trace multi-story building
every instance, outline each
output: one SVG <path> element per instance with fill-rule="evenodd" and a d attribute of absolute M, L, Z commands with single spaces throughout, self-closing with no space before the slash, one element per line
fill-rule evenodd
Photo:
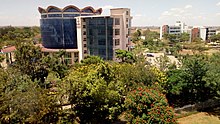
<path fill-rule="evenodd" d="M 209 40 L 209 39 L 211 36 L 216 34 L 217 28 L 213 27 L 200 27 L 200 37 L 201 37 L 203 41 L 205 41 Z"/>
<path fill-rule="evenodd" d="M 77 21 L 77 36 L 78 40 L 77 41 L 79 53 L 79 60 L 85 59 L 84 58 L 88 55 L 94 55 L 102 57 L 104 59 L 109 60 L 113 59 L 113 18 L 112 18 L 109 16 L 78 16 L 80 17 L 76 17 Z"/>
<path fill-rule="evenodd" d="M 179 35 L 184 32 L 185 32 L 185 27 L 186 27 L 185 23 L 179 22 L 181 21 L 176 21 L 176 24 L 171 26 L 169 25 L 163 25 L 160 30 L 160 39 L 162 39 L 164 34 L 168 34 Z"/>
<path fill-rule="evenodd" d="M 59 51 L 60 49 L 69 51 L 70 62 L 74 62 L 76 60 L 80 61 L 88 55 L 96 55 L 101 57 L 104 59 L 110 60 L 115 58 L 115 50 L 119 49 L 128 50 L 128 46 L 130 39 L 129 34 L 130 36 L 131 18 L 130 13 L 130 9 L 126 8 L 116 8 L 110 10 L 111 14 L 108 16 L 101 16 L 102 8 L 95 10 L 91 7 L 87 7 L 80 9 L 76 7 L 71 5 L 61 9 L 50 5 L 47 9 L 39 8 L 39 12 L 41 13 L 41 24 L 42 44 L 45 49 L 43 50 L 47 52 L 54 51 Z"/>
<path fill-rule="evenodd" d="M 200 29 L 198 28 L 192 28 L 191 31 L 191 36 L 190 34 L 191 38 L 191 41 L 194 41 L 195 39 L 200 37 Z"/>

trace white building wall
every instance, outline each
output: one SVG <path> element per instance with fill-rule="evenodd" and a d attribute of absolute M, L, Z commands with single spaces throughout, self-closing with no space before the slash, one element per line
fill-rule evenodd
<path fill-rule="evenodd" d="M 83 58 L 84 60 L 84 56 L 83 43 L 83 33 L 82 22 L 82 18 L 80 17 L 76 17 L 77 29 L 77 43 L 79 54 L 79 63 Z"/>
<path fill-rule="evenodd" d="M 207 33 L 206 35 L 207 30 L 206 32 L 207 29 L 203 27 L 201 27 L 200 30 L 200 36 L 202 39 L 202 40 L 206 41 L 206 39 Z"/>
<path fill-rule="evenodd" d="M 131 29 L 131 21 L 132 17 L 130 15 L 130 9 L 126 8 L 118 8 L 114 9 L 111 9 L 111 16 L 114 20 L 113 29 L 113 39 L 120 39 L 120 45 L 115 46 L 115 42 L 113 45 L 114 49 L 117 49 L 128 50 L 129 36 L 128 38 L 129 34 L 129 32 L 128 34 L 130 27 Z M 120 18 L 120 25 L 115 25 L 115 18 Z M 115 35 L 115 29 L 120 29 L 120 35 Z"/>

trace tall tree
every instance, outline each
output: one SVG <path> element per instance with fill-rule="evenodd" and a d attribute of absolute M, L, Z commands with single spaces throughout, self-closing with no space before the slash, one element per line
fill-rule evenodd
<path fill-rule="evenodd" d="M 117 50 L 116 53 L 116 58 L 120 59 L 122 63 L 123 62 L 126 62 L 131 63 L 135 61 L 135 59 L 133 53 L 129 51 L 123 50 Z"/>

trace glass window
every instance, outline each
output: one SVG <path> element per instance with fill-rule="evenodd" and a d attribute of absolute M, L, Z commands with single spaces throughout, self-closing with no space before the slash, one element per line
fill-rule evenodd
<path fill-rule="evenodd" d="M 86 31 L 85 32 L 84 30 L 83 35 L 86 35 Z"/>
<path fill-rule="evenodd" d="M 69 8 L 64 11 L 65 12 L 79 12 L 77 9 L 73 8 Z"/>
<path fill-rule="evenodd" d="M 98 21 L 97 19 L 97 24 L 100 25 L 105 25 L 105 20 L 103 19 L 99 19 Z"/>
<path fill-rule="evenodd" d="M 120 29 L 115 29 L 115 35 L 120 35 Z"/>
<path fill-rule="evenodd" d="M 115 25 L 120 25 L 120 18 L 115 18 Z"/>
<path fill-rule="evenodd" d="M 126 22 L 130 21 L 128 20 L 130 19 L 126 18 Z"/>
<path fill-rule="evenodd" d="M 120 45 L 120 39 L 115 39 L 115 46 Z"/>
<path fill-rule="evenodd" d="M 78 57 L 79 55 L 77 51 L 75 54 L 74 52 L 74 57 Z"/>
<path fill-rule="evenodd" d="M 105 35 L 105 29 L 98 29 L 98 35 Z"/>
<path fill-rule="evenodd" d="M 48 17 L 62 17 L 62 14 L 49 14 Z"/>
<path fill-rule="evenodd" d="M 99 49 L 98 53 L 99 51 L 99 55 L 104 55 L 105 57 L 106 53 L 106 50 L 104 49 Z"/>
<path fill-rule="evenodd" d="M 79 16 L 79 14 L 63 14 L 64 17 L 75 17 Z"/>
<path fill-rule="evenodd" d="M 41 18 L 47 18 L 47 15 L 41 15 Z"/>
<path fill-rule="evenodd" d="M 84 50 L 84 54 L 87 54 L 87 50 Z"/>
<path fill-rule="evenodd" d="M 83 28 L 86 28 L 86 25 L 83 25 Z"/>
<path fill-rule="evenodd" d="M 106 43 L 105 39 L 102 39 L 98 40 L 98 45 L 106 45 Z"/>

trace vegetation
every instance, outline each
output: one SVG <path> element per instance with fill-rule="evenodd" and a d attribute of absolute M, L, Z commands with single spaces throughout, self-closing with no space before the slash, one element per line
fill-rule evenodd
<path fill-rule="evenodd" d="M 23 28 L 14 27 L 8 26 L 10 27 L 6 27 L 0 28 L 0 48 L 2 48 L 4 46 L 16 45 L 18 43 L 22 41 L 30 41 L 35 42 L 40 39 L 38 38 L 40 37 L 35 37 L 40 34 L 40 28 L 38 27 L 21 27 Z"/>
<path fill-rule="evenodd" d="M 140 123 L 145 123 L 149 124 L 153 123 L 170 124 L 175 124 L 176 122 L 174 115 L 174 112 L 172 108 L 168 106 L 168 103 L 164 95 L 159 92 L 159 91 L 155 89 L 151 89 L 143 87 L 139 87 L 138 89 L 131 92 L 130 92 L 126 98 L 125 102 L 126 114 L 127 119 L 133 124 Z"/>
<path fill-rule="evenodd" d="M 125 121 L 132 123 L 153 123 L 176 124 L 176 118 L 172 106 L 179 107 L 189 104 L 205 101 L 209 99 L 218 99 L 220 94 L 220 81 L 219 79 L 220 73 L 219 69 L 220 57 L 218 53 L 211 55 L 200 54 L 190 55 L 181 55 L 180 51 L 185 48 L 188 44 L 180 43 L 173 43 L 169 45 L 165 42 L 159 40 L 157 33 L 148 30 L 141 33 L 139 30 L 136 35 L 138 37 L 144 35 L 146 39 L 136 41 L 138 47 L 135 47 L 134 52 L 120 50 L 116 51 L 116 56 L 120 62 L 109 61 L 105 61 L 96 56 L 89 56 L 80 63 L 73 65 L 67 65 L 63 57 L 66 51 L 61 51 L 52 57 L 48 55 L 43 55 L 39 47 L 37 47 L 23 36 L 21 42 L 16 40 L 15 62 L 6 68 L 0 67 L 0 123 L 76 123 L 112 123 L 119 120 L 120 115 L 125 115 Z M 165 49 L 173 54 L 176 54 L 181 64 L 177 66 L 171 63 L 167 56 L 162 56 L 157 59 L 158 66 L 152 65 L 146 62 L 144 55 L 142 53 L 147 49 L 158 51 L 165 51 Z M 183 40 L 188 34 L 183 34 Z M 22 41 L 27 40 L 27 42 Z"/>

